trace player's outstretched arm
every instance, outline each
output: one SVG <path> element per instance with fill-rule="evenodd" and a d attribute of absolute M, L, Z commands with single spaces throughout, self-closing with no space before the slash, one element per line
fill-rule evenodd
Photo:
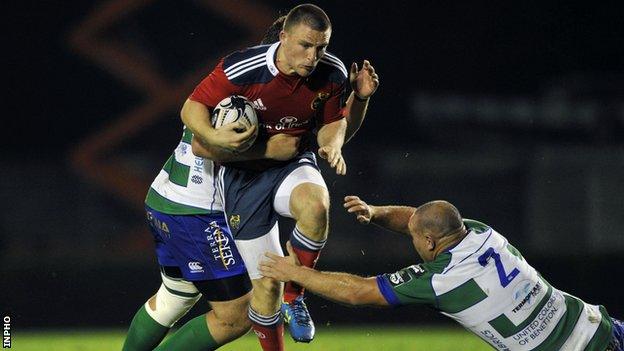
<path fill-rule="evenodd" d="M 408 223 L 411 216 L 414 212 L 416 208 L 405 206 L 374 206 L 366 203 L 357 196 L 350 195 L 344 198 L 344 206 L 347 212 L 355 214 L 357 219 L 360 223 L 367 224 L 371 223 L 392 231 L 409 235 Z"/>
<path fill-rule="evenodd" d="M 190 129 L 197 138 L 199 142 L 207 147 L 214 146 L 232 152 L 237 152 L 246 148 L 250 139 L 254 137 L 255 127 L 239 132 L 239 131 L 245 127 L 241 124 L 233 124 L 224 126 L 218 129 L 213 128 L 211 124 L 211 116 L 208 108 L 202 103 L 187 99 L 184 104 L 181 111 L 181 118 L 186 127 Z"/>
<path fill-rule="evenodd" d="M 218 147 L 202 144 L 194 134 L 191 145 L 194 155 L 222 163 L 227 162 L 234 162 L 255 160 L 264 159 L 271 159 L 280 161 L 284 161 L 292 159 L 298 154 L 299 150 L 300 137 L 293 136 L 285 134 L 277 134 L 270 137 L 266 143 L 259 142 L 255 144 L 243 153 L 233 153 Z"/>
<path fill-rule="evenodd" d="M 322 272 L 300 265 L 289 241 L 286 246 L 290 256 L 283 257 L 270 253 L 266 253 L 267 260 L 260 263 L 259 268 L 263 275 L 283 282 L 292 281 L 302 286 L 308 290 L 327 299 L 348 305 L 359 306 L 389 306 L 389 304 L 380 292 L 375 277 L 367 278 L 347 273 L 329 272 Z"/>
<path fill-rule="evenodd" d="M 345 119 L 341 119 L 331 123 L 323 125 L 320 129 L 317 135 L 317 140 L 319 147 L 318 153 L 320 157 L 327 160 L 331 167 L 336 169 L 336 174 L 342 175 L 346 175 L 346 164 L 342 155 L 342 151 L 341 150 L 344 143 L 344 140 L 347 123 Z"/>
<path fill-rule="evenodd" d="M 350 83 L 352 88 L 352 92 L 347 100 L 346 107 L 347 113 L 345 117 L 347 120 L 347 128 L 345 138 L 345 143 L 351 139 L 359 129 L 363 123 L 367 110 L 370 97 L 375 93 L 379 85 L 379 78 L 373 67 L 368 60 L 363 60 L 362 69 L 359 69 L 357 63 L 352 63 L 349 76 Z"/>

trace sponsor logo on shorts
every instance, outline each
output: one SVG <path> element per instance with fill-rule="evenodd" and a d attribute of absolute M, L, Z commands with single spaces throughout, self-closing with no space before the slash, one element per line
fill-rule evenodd
<path fill-rule="evenodd" d="M 220 227 L 216 221 L 212 221 L 209 226 L 205 231 L 207 233 L 206 238 L 210 246 L 210 250 L 215 261 L 220 262 L 226 270 L 231 266 L 235 265 L 236 261 L 232 247 L 230 244 L 230 238 Z"/>
<path fill-rule="evenodd" d="M 201 176 L 197 175 L 193 175 L 191 178 L 191 181 L 195 184 L 201 184 L 203 182 L 203 178 Z"/>
<path fill-rule="evenodd" d="M 234 229 L 238 229 L 240 224 L 241 218 L 240 220 L 240 215 L 231 215 L 229 219 L 229 223 L 230 227 Z"/>
<path fill-rule="evenodd" d="M 200 262 L 194 261 L 188 263 L 188 267 L 189 267 L 191 273 L 200 273 L 204 272 L 204 270 Z"/>
<path fill-rule="evenodd" d="M 171 236 L 170 235 L 170 231 L 166 222 L 160 220 L 154 216 L 153 216 L 152 212 L 147 211 L 149 212 L 145 213 L 147 214 L 147 219 L 151 224 L 152 226 L 161 232 L 164 232 L 167 237 Z"/>

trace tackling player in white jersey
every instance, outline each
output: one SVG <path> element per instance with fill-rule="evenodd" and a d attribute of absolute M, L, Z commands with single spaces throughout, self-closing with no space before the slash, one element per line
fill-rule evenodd
<path fill-rule="evenodd" d="M 347 196 L 344 205 L 362 223 L 374 223 L 384 228 L 409 235 L 417 252 L 424 261 L 395 272 L 367 278 L 344 273 L 322 272 L 298 265 L 294 256 L 282 257 L 267 252 L 268 261 L 261 263 L 260 268 L 264 275 L 283 281 L 294 281 L 310 291 L 332 300 L 352 305 L 396 306 L 414 304 L 428 305 L 455 320 L 498 350 L 586 350 L 591 351 L 622 350 L 624 329 L 622 322 L 609 316 L 604 307 L 587 303 L 550 285 L 503 236 L 487 225 L 473 220 L 463 219 L 456 208 L 446 201 L 432 201 L 417 208 L 396 206 L 371 206 L 354 196 Z"/>
<path fill-rule="evenodd" d="M 170 341 L 185 345 L 184 350 L 201 350 L 214 349 L 246 333 L 251 325 L 245 314 L 250 296 L 251 284 L 245 267 L 226 223 L 221 202 L 216 194 L 215 181 L 216 164 L 210 160 L 194 155 L 191 148 L 192 133 L 185 128 L 180 142 L 153 182 L 148 192 L 145 203 L 147 221 L 153 235 L 162 281 L 161 287 L 138 311 L 133 320 L 123 347 L 124 351 L 152 350 L 158 345 L 175 322 L 190 310 L 202 295 L 211 305 L 211 311 L 190 321 Z M 268 140 L 265 145 L 255 145 L 253 150 L 239 157 L 285 160 L 296 154 L 298 138 L 280 134 Z M 223 126 L 220 132 L 240 137 L 233 129 L 236 125 Z M 180 349 L 175 346 L 162 344 L 167 350 Z"/>

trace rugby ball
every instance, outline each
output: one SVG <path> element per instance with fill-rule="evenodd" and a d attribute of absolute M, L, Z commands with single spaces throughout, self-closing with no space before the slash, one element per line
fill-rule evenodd
<path fill-rule="evenodd" d="M 253 126 L 258 127 L 258 119 L 256 112 L 252 104 L 245 96 L 234 95 L 226 98 L 219 102 L 215 108 L 212 115 L 212 126 L 216 129 L 228 124 L 240 122 L 244 127 L 244 129 L 239 131 L 239 133 Z M 249 141 L 246 149 L 239 151 L 243 151 L 249 148 L 255 140 L 258 134 L 258 128 L 256 128 L 256 131 Z"/>

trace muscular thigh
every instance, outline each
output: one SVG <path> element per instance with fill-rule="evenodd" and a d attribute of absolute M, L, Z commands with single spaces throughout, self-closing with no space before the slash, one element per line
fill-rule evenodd
<path fill-rule="evenodd" d="M 273 205 L 277 213 L 285 217 L 296 218 L 297 213 L 302 210 L 311 206 L 328 206 L 328 194 L 327 187 L 321 174 L 317 168 L 306 165 L 302 165 L 288 174 L 278 188 L 275 194 Z"/>

